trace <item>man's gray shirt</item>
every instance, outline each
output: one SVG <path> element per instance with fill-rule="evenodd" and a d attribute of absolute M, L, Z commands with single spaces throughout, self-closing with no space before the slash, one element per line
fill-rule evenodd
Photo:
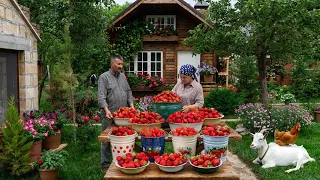
<path fill-rule="evenodd" d="M 131 106 L 129 105 L 133 103 L 133 99 L 132 92 L 124 74 L 120 73 L 117 78 L 111 70 L 110 70 L 99 76 L 98 85 L 98 99 L 99 107 L 102 108 L 106 107 L 112 112 L 110 113 L 117 111 L 118 109 L 122 107 L 126 107 Z"/>

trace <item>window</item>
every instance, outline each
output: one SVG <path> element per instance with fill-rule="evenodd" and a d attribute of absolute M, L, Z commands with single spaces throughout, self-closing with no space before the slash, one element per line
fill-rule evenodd
<path fill-rule="evenodd" d="M 134 62 L 130 63 L 129 67 L 128 68 L 128 73 L 133 73 L 142 72 L 150 74 L 152 76 L 159 75 L 157 76 L 162 77 L 162 52 L 160 51 L 141 51 L 143 52 L 139 52 Z"/>
<path fill-rule="evenodd" d="M 148 22 L 154 23 L 156 22 L 161 24 L 159 25 L 169 26 L 173 27 L 174 30 L 176 30 L 176 16 L 174 15 L 147 15 L 146 18 Z"/>

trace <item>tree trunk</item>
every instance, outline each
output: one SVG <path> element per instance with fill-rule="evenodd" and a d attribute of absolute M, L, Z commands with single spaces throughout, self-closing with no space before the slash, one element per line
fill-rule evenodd
<path fill-rule="evenodd" d="M 266 80 L 267 71 L 266 73 L 265 55 L 261 55 L 257 56 L 258 64 L 259 78 L 260 82 L 261 94 L 262 103 L 266 106 L 264 107 L 268 107 L 268 92 Z"/>

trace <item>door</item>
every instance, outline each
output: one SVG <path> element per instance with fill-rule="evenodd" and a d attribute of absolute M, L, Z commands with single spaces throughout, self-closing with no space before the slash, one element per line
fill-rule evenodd
<path fill-rule="evenodd" d="M 198 54 L 195 56 L 192 55 L 192 51 L 178 51 L 178 65 L 177 69 L 178 73 L 177 71 L 178 76 L 177 76 L 179 79 L 179 71 L 182 65 L 189 64 L 190 64 L 197 68 L 198 69 L 199 64 L 200 66 L 200 54 Z M 200 79 L 200 75 L 196 75 L 197 77 L 198 82 L 201 82 L 199 81 Z"/>
<path fill-rule="evenodd" d="M 8 107 L 8 103 L 9 97 L 13 95 L 15 97 L 16 105 L 18 104 L 18 56 L 18 51 L 15 51 L 0 49 L 0 126 L 4 121 L 4 116 L 6 111 Z"/>

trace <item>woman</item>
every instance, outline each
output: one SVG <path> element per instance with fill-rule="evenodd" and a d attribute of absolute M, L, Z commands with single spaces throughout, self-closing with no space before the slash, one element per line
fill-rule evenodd
<path fill-rule="evenodd" d="M 187 64 L 181 67 L 179 72 L 180 76 L 180 79 L 171 91 L 175 93 L 182 98 L 182 103 L 183 107 L 182 108 L 182 112 L 187 112 L 195 110 L 202 107 L 204 102 L 203 91 L 201 84 L 197 82 L 197 80 L 195 74 L 197 70 L 193 65 Z"/>

